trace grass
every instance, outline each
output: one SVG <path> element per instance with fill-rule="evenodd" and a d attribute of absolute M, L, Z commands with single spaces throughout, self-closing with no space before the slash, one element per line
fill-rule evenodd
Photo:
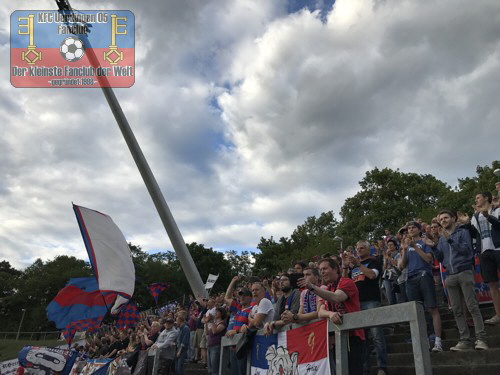
<path fill-rule="evenodd" d="M 0 339 L 0 362 L 17 358 L 18 353 L 25 345 L 54 347 L 66 344 L 64 343 L 66 342 L 53 339 L 54 340 L 37 340 L 21 339 L 17 341 L 13 339 Z"/>

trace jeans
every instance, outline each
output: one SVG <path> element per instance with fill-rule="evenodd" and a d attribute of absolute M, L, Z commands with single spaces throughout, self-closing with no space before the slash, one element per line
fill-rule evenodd
<path fill-rule="evenodd" d="M 185 350 L 182 350 L 180 356 L 176 358 L 175 363 L 175 371 L 176 375 L 184 375 L 184 365 L 187 355 L 187 350 L 183 349 Z"/>
<path fill-rule="evenodd" d="M 194 360 L 195 351 L 194 347 L 195 335 L 195 331 L 190 331 L 190 343 L 187 355 L 187 359 L 192 361 L 193 360 Z"/>
<path fill-rule="evenodd" d="M 464 301 L 473 318 L 475 331 L 477 339 L 486 340 L 486 334 L 482 317 L 475 294 L 474 285 L 474 277 L 471 269 L 457 274 L 447 276 L 446 280 L 446 284 L 449 294 L 454 317 L 459 331 L 461 341 L 471 341 L 469 328 L 466 321 L 463 309 L 463 303 Z"/>
<path fill-rule="evenodd" d="M 386 369 L 387 367 L 387 353 L 385 337 L 382 325 L 377 327 L 371 327 L 365 330 L 366 333 L 370 332 L 372 337 L 373 343 L 375 347 L 377 359 L 377 364 L 379 368 Z M 364 301 L 360 302 L 361 306 L 361 310 L 366 310 L 368 309 L 380 307 L 381 303 L 378 301 Z M 367 344 L 364 361 L 364 366 L 365 372 L 370 369 L 370 351 Z"/>
<path fill-rule="evenodd" d="M 400 292 L 396 294 L 397 299 L 397 303 L 401 303 L 408 302 L 408 300 L 406 292 L 406 282 L 404 282 L 400 284 L 399 285 Z"/>
<path fill-rule="evenodd" d="M 397 303 L 396 296 L 396 294 L 393 287 L 393 283 L 392 281 L 388 279 L 384 279 L 383 281 L 383 285 L 385 290 L 388 301 L 390 305 L 393 305 Z"/>
<path fill-rule="evenodd" d="M 208 371 L 209 375 L 218 375 L 219 373 L 220 357 L 221 352 L 221 348 L 220 344 L 215 346 L 210 346 L 207 348 L 208 354 Z"/>

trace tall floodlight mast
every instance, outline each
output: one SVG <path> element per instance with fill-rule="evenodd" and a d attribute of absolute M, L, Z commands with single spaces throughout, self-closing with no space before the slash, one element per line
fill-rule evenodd
<path fill-rule="evenodd" d="M 101 88 L 118 125 L 141 175 L 153 201 L 166 231 L 168 235 L 188 281 L 192 290 L 195 295 L 206 296 L 206 291 L 200 275 L 188 250 L 181 234 L 152 172 L 133 133 L 118 101 L 105 76 L 98 76 Z M 97 69 L 100 64 L 94 52 L 86 35 L 81 35 L 82 39 L 85 39 L 86 53 L 92 65 Z M 60 12 L 69 13 L 73 12 L 68 0 L 55 0 Z"/>

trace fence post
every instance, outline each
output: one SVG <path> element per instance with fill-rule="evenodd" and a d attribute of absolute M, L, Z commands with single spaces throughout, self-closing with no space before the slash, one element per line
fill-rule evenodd
<path fill-rule="evenodd" d="M 414 312 L 411 320 L 409 321 L 412 341 L 412 346 L 414 357 L 415 370 L 416 374 L 432 374 L 432 369 L 429 350 L 429 344 L 427 336 L 427 327 L 424 313 L 424 309 L 421 303 L 415 303 L 413 306 Z"/>
<path fill-rule="evenodd" d="M 231 346 L 222 346 L 221 344 L 220 362 L 219 371 L 219 375 L 228 375 L 229 373 L 228 369 L 229 365 L 229 358 L 230 354 Z"/>
<path fill-rule="evenodd" d="M 335 362 L 336 374 L 341 375 L 349 375 L 348 362 L 348 348 L 347 344 L 348 334 L 349 331 L 345 330 L 339 330 L 335 332 Z M 334 323 L 329 322 L 329 326 Z"/>

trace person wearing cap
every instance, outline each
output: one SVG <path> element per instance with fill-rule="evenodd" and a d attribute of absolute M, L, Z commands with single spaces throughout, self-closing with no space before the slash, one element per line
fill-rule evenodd
<path fill-rule="evenodd" d="M 225 301 L 229 307 L 229 311 L 232 316 L 226 334 L 227 337 L 232 337 L 236 334 L 240 333 L 241 327 L 244 325 L 248 325 L 248 318 L 252 308 L 252 292 L 246 288 L 242 288 L 238 293 L 238 300 L 232 298 L 234 289 L 236 282 L 240 280 L 239 276 L 235 276 L 229 285 L 225 295 Z M 230 375 L 242 375 L 246 374 L 246 358 L 240 360 L 236 356 L 235 346 L 230 348 Z"/>
<path fill-rule="evenodd" d="M 178 330 L 175 328 L 173 319 L 169 317 L 170 318 L 166 318 L 164 325 L 165 329 L 161 332 L 156 342 L 150 347 L 149 352 L 160 350 L 160 371 L 165 375 L 173 374 L 174 372 L 175 349 L 177 336 L 178 336 Z"/>
<path fill-rule="evenodd" d="M 354 257 L 348 253 L 343 253 L 342 258 L 342 277 L 351 279 L 355 284 L 358 289 L 361 310 L 365 310 L 381 307 L 381 296 L 379 283 L 382 273 L 382 263 L 376 254 L 371 253 L 370 241 L 360 240 L 356 243 L 356 248 L 359 258 Z M 386 342 L 382 326 L 366 328 L 365 333 L 371 333 L 373 344 L 375 348 L 378 368 L 377 375 L 387 375 L 387 364 L 388 360 Z M 371 367 L 370 350 L 365 350 L 364 366 L 364 373 L 371 373 Z"/>
<path fill-rule="evenodd" d="M 409 301 L 417 301 L 422 302 L 431 315 L 435 337 L 435 344 L 432 350 L 434 352 L 442 352 L 441 333 L 442 328 L 441 323 L 441 318 L 437 306 L 434 282 L 432 271 L 432 265 L 433 257 L 432 248 L 423 242 L 421 236 L 421 225 L 416 221 L 409 221 L 406 226 L 407 233 L 403 236 L 401 245 L 403 250 L 402 259 L 402 268 L 407 267 L 408 271 L 406 290 Z"/>

